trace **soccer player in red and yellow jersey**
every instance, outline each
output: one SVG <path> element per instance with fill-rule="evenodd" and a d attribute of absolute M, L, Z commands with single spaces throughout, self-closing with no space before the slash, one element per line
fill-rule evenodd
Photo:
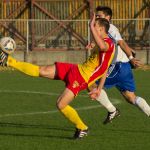
<path fill-rule="evenodd" d="M 69 104 L 80 91 L 86 89 L 96 80 L 100 78 L 102 79 L 99 86 L 100 91 L 103 86 L 106 77 L 106 73 L 109 66 L 113 58 L 115 50 L 113 41 L 108 37 L 109 22 L 105 19 L 99 19 L 101 18 L 95 20 L 95 14 L 91 22 L 90 27 L 94 37 L 95 41 L 99 47 L 90 57 L 87 61 L 82 64 L 71 64 L 67 63 L 57 62 L 55 64 L 47 66 L 39 66 L 24 62 L 20 62 L 16 60 L 10 56 L 6 57 L 6 61 L 4 61 L 4 55 L 2 58 L 1 56 L 6 53 L 2 52 L 0 54 L 0 61 L 3 66 L 4 64 L 2 63 L 6 62 L 7 66 L 13 67 L 26 74 L 29 75 L 37 77 L 45 77 L 51 79 L 62 80 L 66 83 L 66 87 L 62 93 L 57 100 L 57 106 L 61 113 L 69 120 L 74 124 L 75 124 L 76 130 L 74 136 L 74 138 L 81 138 L 87 135 L 88 130 L 88 126 L 82 121 L 78 114 L 76 110 L 69 105 Z"/>

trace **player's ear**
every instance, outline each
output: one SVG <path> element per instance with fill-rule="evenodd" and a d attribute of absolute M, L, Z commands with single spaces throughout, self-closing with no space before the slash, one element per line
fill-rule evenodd
<path fill-rule="evenodd" d="M 101 26 L 99 29 L 100 33 L 102 30 Z"/>
<path fill-rule="evenodd" d="M 101 31 L 105 32 L 105 27 L 102 26 L 101 29 Z"/>
<path fill-rule="evenodd" d="M 107 19 L 109 22 L 111 19 L 109 15 L 108 15 L 104 18 Z"/>

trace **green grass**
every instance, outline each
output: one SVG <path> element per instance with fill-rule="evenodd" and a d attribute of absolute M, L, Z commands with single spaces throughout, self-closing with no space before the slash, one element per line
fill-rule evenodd
<path fill-rule="evenodd" d="M 135 107 L 125 102 L 124 100 L 116 89 L 107 90 L 112 102 L 119 102 L 118 104 L 114 104 L 121 110 L 121 116 L 110 124 L 104 126 L 102 123 L 107 113 L 105 109 L 101 107 L 87 110 L 80 110 L 78 111 L 80 115 L 89 127 L 90 129 L 89 135 L 85 138 L 81 140 L 72 140 L 72 136 L 74 132 L 74 126 L 69 122 L 58 112 L 56 112 L 56 100 L 59 94 L 64 88 L 64 83 L 60 81 L 53 81 L 46 79 L 29 77 L 15 71 L 2 71 L 0 74 L 0 141 L 0 150 L 71 150 L 134 150 L 148 150 L 150 146 L 150 119 Z M 137 83 L 137 91 L 138 95 L 144 97 L 150 105 L 149 93 L 150 81 L 149 82 L 150 72 L 136 71 L 134 72 Z M 94 105 L 98 106 L 99 104 L 90 100 L 89 98 L 84 95 L 88 92 L 84 91 L 75 99 L 71 105 L 76 108 L 80 108 Z M 50 111 L 49 113 L 40 113 L 43 112 L 47 112 Z"/>

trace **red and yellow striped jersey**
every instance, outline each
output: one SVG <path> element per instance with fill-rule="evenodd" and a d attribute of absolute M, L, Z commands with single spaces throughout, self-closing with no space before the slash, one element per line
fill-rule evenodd
<path fill-rule="evenodd" d="M 88 85 L 89 86 L 95 82 L 97 80 L 103 76 L 103 75 L 110 65 L 113 59 L 115 51 L 115 46 L 112 40 L 113 39 L 107 38 L 105 38 L 104 40 L 107 44 L 108 42 L 109 47 L 107 51 L 101 51 L 98 49 L 92 54 L 91 55 L 87 61 L 82 64 L 79 64 L 78 67 L 80 73 Z"/>

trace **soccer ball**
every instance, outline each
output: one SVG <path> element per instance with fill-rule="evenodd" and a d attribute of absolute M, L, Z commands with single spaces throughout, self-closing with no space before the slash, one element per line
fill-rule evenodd
<path fill-rule="evenodd" d="M 8 54 L 12 54 L 15 50 L 16 48 L 16 44 L 14 40 L 10 37 L 4 37 L 0 39 L 0 47 L 4 52 Z"/>

